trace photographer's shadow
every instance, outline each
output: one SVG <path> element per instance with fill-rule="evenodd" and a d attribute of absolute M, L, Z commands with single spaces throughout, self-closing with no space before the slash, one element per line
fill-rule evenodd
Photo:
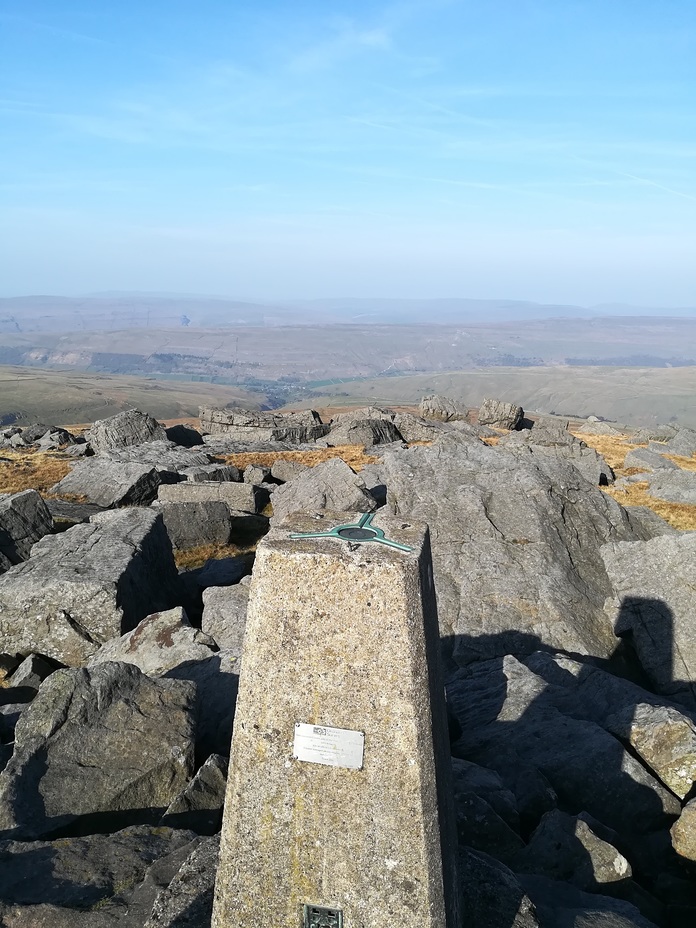
<path fill-rule="evenodd" d="M 632 902 L 651 923 L 667 925 L 665 884 L 684 877 L 683 865 L 671 847 L 669 829 L 681 810 L 679 799 L 662 783 L 631 744 L 632 728 L 638 707 L 675 703 L 683 714 L 690 718 L 694 687 L 692 682 L 673 679 L 673 614 L 665 602 L 633 597 L 623 600 L 616 628 L 621 637 L 610 660 L 554 652 L 536 636 L 517 632 L 476 636 L 455 636 L 442 640 L 453 756 L 494 771 L 515 799 L 519 815 L 520 849 L 496 854 L 494 834 L 472 828 L 459 807 L 458 820 L 460 843 L 499 858 L 512 868 L 536 905 L 568 885 L 596 895 L 598 909 L 607 896 Z M 617 873 L 609 875 L 599 864 L 603 841 L 617 849 Z M 511 928 L 517 914 L 511 910 L 495 928 Z M 648 646 L 654 648 L 650 660 L 645 657 Z M 621 873 L 623 857 L 630 865 Z"/>

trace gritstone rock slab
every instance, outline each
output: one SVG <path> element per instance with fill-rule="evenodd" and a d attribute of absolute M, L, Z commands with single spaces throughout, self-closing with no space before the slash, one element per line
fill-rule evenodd
<path fill-rule="evenodd" d="M 251 928 L 260 924 L 294 928 L 302 925 L 306 905 L 341 913 L 345 926 L 396 924 L 403 928 L 450 928 L 459 923 L 455 873 L 456 836 L 451 812 L 450 763 L 443 696 L 437 663 L 437 623 L 427 531 L 404 520 L 363 514 L 293 514 L 259 545 L 252 583 L 227 792 L 213 922 L 214 928 Z M 375 540 L 380 530 L 405 550 Z M 352 532 L 336 538 L 338 526 L 354 523 Z"/>

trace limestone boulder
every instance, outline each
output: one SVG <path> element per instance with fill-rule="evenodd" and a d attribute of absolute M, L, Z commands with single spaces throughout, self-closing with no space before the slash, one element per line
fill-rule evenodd
<path fill-rule="evenodd" d="M 295 413 L 277 414 L 239 409 L 222 409 L 203 405 L 199 411 L 201 429 L 204 433 L 227 436 L 239 442 L 289 442 L 294 444 L 314 441 L 328 434 L 330 426 L 322 424 L 319 414 L 310 409 Z"/>
<path fill-rule="evenodd" d="M 83 664 L 103 643 L 132 629 L 144 616 L 172 607 L 177 597 L 178 578 L 169 540 L 161 517 L 149 510 L 133 508 L 103 513 L 88 523 L 75 526 L 64 533 L 46 536 L 33 547 L 31 559 L 12 568 L 0 577 L 0 649 L 20 653 L 38 652 L 71 666 Z"/>
<path fill-rule="evenodd" d="M 131 409 L 102 420 L 95 421 L 89 432 L 89 442 L 95 454 L 103 454 L 118 449 L 151 441 L 166 441 L 166 430 L 152 417 L 137 410 Z"/>
<path fill-rule="evenodd" d="M 645 917 L 636 906 L 629 902 L 602 894 L 586 892 L 563 881 L 552 880 L 542 876 L 532 875 L 519 875 L 519 882 L 524 891 L 531 900 L 541 928 L 656 928 L 655 922 Z"/>
<path fill-rule="evenodd" d="M 29 557 L 32 546 L 43 537 L 53 531 L 53 519 L 49 510 L 42 498 L 35 490 L 26 490 L 18 493 L 0 495 L 0 556 L 7 566 L 18 564 Z"/>
<path fill-rule="evenodd" d="M 675 436 L 679 430 L 679 427 L 669 424 L 656 424 L 658 425 L 640 428 L 633 432 L 630 438 L 630 441 L 638 444 L 652 441 L 659 442 L 667 442 Z"/>
<path fill-rule="evenodd" d="M 639 703 L 607 717 L 606 728 L 631 745 L 644 762 L 672 792 L 682 799 L 690 793 L 696 781 L 696 725 L 693 720 L 670 706 L 657 706 L 643 703 Z"/>
<path fill-rule="evenodd" d="M 137 928 L 149 914 L 163 880 L 165 887 L 199 842 L 193 832 L 165 827 L 130 826 L 111 835 L 99 834 L 77 837 L 65 837 L 55 840 L 26 842 L 9 840 L 0 842 L 0 853 L 3 863 L 0 879 L 0 917 L 4 926 L 12 928 L 110 928 L 117 925 L 121 928 Z M 148 911 L 141 914 L 139 923 L 134 917 L 144 903 Z"/>
<path fill-rule="evenodd" d="M 564 880 L 584 890 L 593 891 L 597 885 L 616 883 L 630 878 L 633 872 L 629 861 L 610 843 L 602 838 L 598 832 L 603 831 L 587 815 L 574 816 L 556 809 L 545 814 L 526 846 L 516 854 L 510 865 L 518 873 L 538 874 L 556 880 Z"/>
<path fill-rule="evenodd" d="M 242 478 L 244 482 L 259 485 L 268 481 L 271 475 L 271 468 L 266 466 L 258 465 L 248 465 L 244 470 Z"/>
<path fill-rule="evenodd" d="M 10 689 L 14 690 L 18 689 L 37 692 L 42 682 L 59 667 L 57 663 L 37 654 L 29 654 L 12 673 L 9 683 Z"/>
<path fill-rule="evenodd" d="M 499 445 L 512 453 L 526 454 L 531 453 L 533 458 L 538 460 L 541 467 L 545 458 L 562 459 L 572 464 L 593 485 L 607 485 L 614 482 L 614 473 L 602 456 L 584 442 L 575 438 L 568 430 L 554 429 L 541 429 L 536 427 L 530 430 L 514 431 L 500 439 Z"/>
<path fill-rule="evenodd" d="M 696 799 L 692 799 L 684 806 L 680 816 L 671 829 L 672 844 L 676 852 L 685 859 L 696 862 Z"/>
<path fill-rule="evenodd" d="M 196 741 L 196 756 L 200 763 L 212 754 L 229 756 L 238 685 L 238 663 L 234 654 L 222 650 L 206 660 L 190 661 L 180 665 L 167 672 L 164 679 L 188 681 L 194 684 L 195 690 Z"/>
<path fill-rule="evenodd" d="M 488 853 L 509 866 L 524 846 L 522 839 L 495 811 L 484 799 L 472 792 L 460 791 L 455 787 L 455 808 L 459 845 Z"/>
<path fill-rule="evenodd" d="M 52 427 L 44 423 L 34 423 L 21 429 L 21 435 L 22 443 L 26 446 L 32 445 L 37 443 L 43 435 L 45 435 Z"/>
<path fill-rule="evenodd" d="M 670 502 L 688 505 L 696 505 L 696 472 L 677 469 L 673 470 L 661 469 L 648 478 L 650 496 Z"/>
<path fill-rule="evenodd" d="M 540 651 L 523 658 L 523 663 L 548 684 L 544 698 L 566 715 L 595 722 L 609 731 L 611 717 L 627 715 L 642 706 L 651 707 L 656 710 L 667 709 L 674 713 L 674 722 L 678 714 L 686 725 L 692 716 L 682 707 L 681 713 L 675 704 L 624 677 L 608 671 L 591 660 L 575 660 L 565 655 Z M 626 733 L 619 736 L 625 739 Z"/>
<path fill-rule="evenodd" d="M 43 684 L 36 698 L 22 715 L 16 727 L 14 755 L 0 776 L 0 828 L 9 838 L 30 839 L 55 835 L 82 819 L 86 830 L 100 831 L 117 822 L 122 826 L 156 820 L 190 779 L 193 772 L 194 687 L 181 681 L 151 680 L 131 664 L 108 663 L 87 669 L 67 669 L 56 671 Z"/>
<path fill-rule="evenodd" d="M 138 463 L 121 463 L 105 458 L 87 458 L 77 463 L 69 474 L 51 488 L 51 493 L 61 496 L 75 496 L 104 508 L 123 506 L 147 506 L 155 499 L 159 487 L 163 480 L 162 475 L 155 466 Z"/>
<path fill-rule="evenodd" d="M 353 419 L 345 421 L 332 428 L 326 439 L 334 446 L 347 445 L 361 445 L 365 447 L 402 440 L 402 436 L 394 423 L 385 417 L 378 419 Z"/>
<path fill-rule="evenodd" d="M 186 448 L 190 448 L 203 445 L 203 438 L 199 431 L 190 425 L 182 424 L 177 424 L 165 429 L 166 439 L 175 444 Z"/>
<path fill-rule="evenodd" d="M 482 402 L 478 414 L 478 423 L 481 425 L 487 425 L 514 430 L 519 425 L 524 415 L 522 407 L 518 405 L 491 398 L 485 398 Z"/>
<path fill-rule="evenodd" d="M 204 660 L 212 656 L 219 648 L 213 639 L 200 630 L 192 627 L 184 610 L 180 606 L 170 610 L 148 616 L 139 623 L 134 630 L 120 637 L 107 642 L 87 661 L 90 667 L 109 662 L 122 662 L 134 665 L 150 676 L 160 676 L 185 661 Z"/>
<path fill-rule="evenodd" d="M 404 441 L 410 442 L 433 441 L 447 428 L 442 421 L 432 418 L 427 418 L 423 415 L 419 416 L 405 412 L 394 413 L 393 422 Z"/>
<path fill-rule="evenodd" d="M 696 453 L 696 430 L 688 428 L 680 428 L 674 436 L 666 443 L 665 452 L 674 455 L 690 457 Z"/>
<path fill-rule="evenodd" d="M 203 591 L 203 612 L 201 626 L 203 631 L 215 641 L 219 647 L 233 655 L 241 662 L 242 648 L 246 623 L 249 594 L 249 585 L 250 577 L 246 577 L 233 586 L 223 586 L 211 587 Z"/>
<path fill-rule="evenodd" d="M 282 483 L 289 482 L 307 470 L 308 466 L 298 461 L 290 459 L 279 459 L 273 462 L 271 469 L 271 474 L 272 478 Z"/>
<path fill-rule="evenodd" d="M 675 470 L 679 467 L 675 463 L 663 455 L 645 448 L 636 448 L 627 453 L 624 460 L 624 466 L 627 468 L 636 468 L 647 469 L 653 471 L 662 469 L 665 470 Z"/>
<path fill-rule="evenodd" d="M 80 502 L 55 498 L 49 498 L 46 502 L 47 507 L 59 529 L 65 529 L 66 527 L 89 521 L 92 516 L 102 512 L 105 508 L 93 503 Z"/>
<path fill-rule="evenodd" d="M 601 547 L 601 554 L 614 589 L 613 596 L 607 601 L 607 613 L 618 635 L 629 635 L 640 661 L 656 691 L 696 710 L 696 627 L 694 623 L 694 591 L 696 587 L 696 533 L 679 533 L 636 542 L 614 541 Z"/>
<path fill-rule="evenodd" d="M 229 542 L 232 529 L 232 519 L 229 507 L 224 501 L 207 500 L 184 502 L 155 502 L 152 509 L 161 513 L 170 540 L 174 549 L 185 550 L 200 546 L 216 544 L 225 545 Z"/>
<path fill-rule="evenodd" d="M 648 853 L 651 834 L 664 829 L 672 816 L 680 812 L 679 801 L 627 751 L 617 739 L 596 724 L 565 715 L 553 705 L 554 688 L 511 656 L 487 661 L 481 661 L 457 672 L 447 683 L 448 706 L 459 722 L 462 733 L 452 748 L 454 755 L 497 770 L 505 783 L 506 775 L 500 764 L 500 752 L 512 752 L 524 762 L 536 768 L 552 786 L 562 807 L 583 810 Z"/>
<path fill-rule="evenodd" d="M 106 453 L 109 459 L 121 463 L 135 463 L 153 466 L 167 479 L 166 474 L 175 475 L 189 468 L 194 467 L 209 466 L 212 462 L 212 456 L 207 450 L 182 448 L 169 441 L 151 441 L 140 444 L 120 449 L 114 449 Z"/>
<path fill-rule="evenodd" d="M 219 837 L 210 837 L 199 844 L 186 860 L 170 883 L 157 897 L 144 928 L 210 928 L 212 915 L 214 890 L 219 854 Z M 536 926 L 524 925 L 519 928 L 536 928 Z"/>
<path fill-rule="evenodd" d="M 462 910 L 464 914 L 462 924 L 490 928 L 553 928 L 549 923 L 544 926 L 538 921 L 534 905 L 526 894 L 515 874 L 502 863 L 485 853 L 460 846 L 459 865 Z"/>
<path fill-rule="evenodd" d="M 375 509 L 377 503 L 366 487 L 364 481 L 359 474 L 355 474 L 347 464 L 339 458 L 333 458 L 314 467 L 296 477 L 293 481 L 278 488 L 273 495 L 273 517 L 275 522 L 295 511 L 314 511 L 326 509 L 337 511 L 370 512 Z"/>
<path fill-rule="evenodd" d="M 515 833 L 520 834 L 520 819 L 515 795 L 505 786 L 499 774 L 492 770 L 453 756 L 452 761 L 453 780 L 455 795 L 473 794 L 483 799 Z"/>
<path fill-rule="evenodd" d="M 178 797 L 171 802 L 160 823 L 165 826 L 190 829 L 200 835 L 212 835 L 219 831 L 221 826 L 227 779 L 228 758 L 213 753 L 205 762 L 196 773 L 194 777 Z"/>
<path fill-rule="evenodd" d="M 169 485 L 162 485 L 158 492 L 158 500 L 165 503 L 174 503 L 216 501 L 225 503 L 230 510 L 257 513 L 265 506 L 268 500 L 268 495 L 266 491 L 250 483 L 221 481 L 196 482 L 187 481 Z"/>
<path fill-rule="evenodd" d="M 419 406 L 419 410 L 420 416 L 424 419 L 432 419 L 446 422 L 460 420 L 467 420 L 468 409 L 456 401 L 447 397 L 435 393 L 422 397 Z"/>
<path fill-rule="evenodd" d="M 197 483 L 214 481 L 231 482 L 238 482 L 242 479 L 239 469 L 233 465 L 212 464 L 187 467 L 178 472 L 188 480 Z"/>
<path fill-rule="evenodd" d="M 540 643 L 559 650 L 609 657 L 618 642 L 603 610 L 612 588 L 598 549 L 603 540 L 638 538 L 625 511 L 607 495 L 589 486 L 576 468 L 562 460 L 536 461 L 531 455 L 520 457 L 467 436 L 451 434 L 427 447 L 418 446 L 385 455 L 381 461 L 387 490 L 387 508 L 400 517 L 426 522 L 430 527 L 441 633 L 459 662 L 510 652 L 521 654 L 537 650 Z"/>

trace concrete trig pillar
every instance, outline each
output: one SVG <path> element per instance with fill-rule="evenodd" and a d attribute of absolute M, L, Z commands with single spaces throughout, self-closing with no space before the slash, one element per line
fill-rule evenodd
<path fill-rule="evenodd" d="M 269 533 L 258 548 L 251 589 L 226 800 L 212 928 L 454 928 L 458 925 L 456 837 L 449 784 L 450 759 L 442 684 L 438 668 L 438 629 L 427 528 L 381 514 L 295 514 Z"/>

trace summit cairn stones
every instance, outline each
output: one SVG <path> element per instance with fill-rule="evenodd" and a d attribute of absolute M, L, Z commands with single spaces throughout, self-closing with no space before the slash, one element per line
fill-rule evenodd
<path fill-rule="evenodd" d="M 457 850 L 454 817 L 451 813 L 450 760 L 442 685 L 438 664 L 438 631 L 428 533 L 425 527 L 381 514 L 323 512 L 291 514 L 259 544 L 252 581 L 229 773 L 212 928 L 254 928 L 265 924 L 281 928 L 375 928 L 386 924 L 404 928 L 452 928 L 460 923 L 455 866 Z"/>

